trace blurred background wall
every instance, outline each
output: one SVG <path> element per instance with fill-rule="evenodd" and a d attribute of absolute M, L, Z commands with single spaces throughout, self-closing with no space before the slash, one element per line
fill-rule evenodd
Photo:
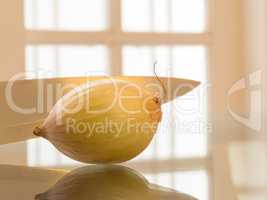
<path fill-rule="evenodd" d="M 1 1 L 0 12 L 0 25 L 1 29 L 0 34 L 0 81 L 4 81 L 9 79 L 15 74 L 19 72 L 23 72 L 25 68 L 24 66 L 25 60 L 24 50 L 25 46 L 25 32 L 23 24 L 21 22 L 23 19 L 23 1 L 9 0 L 11 1 Z M 21 164 L 26 163 L 27 159 L 27 151 L 26 147 L 25 142 L 21 142 L 23 143 L 4 145 L 0 146 L 0 163 L 8 163 Z M 0 117 L 4 117 L 4 113 L 3 115 Z"/>

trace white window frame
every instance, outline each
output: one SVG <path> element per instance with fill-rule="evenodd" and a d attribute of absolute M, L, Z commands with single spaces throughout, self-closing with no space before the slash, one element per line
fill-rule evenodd
<path fill-rule="evenodd" d="M 202 33 L 164 33 L 142 32 L 125 32 L 122 30 L 121 17 L 121 0 L 110 0 L 109 11 L 109 26 L 107 30 L 94 32 L 95 31 L 59 31 L 27 30 L 26 33 L 26 43 L 34 45 L 35 44 L 73 44 L 71 45 L 86 44 L 104 44 L 109 48 L 110 52 L 110 67 L 112 75 L 120 75 L 122 72 L 122 46 L 127 44 L 142 45 L 159 45 L 161 44 L 166 45 L 170 44 L 173 45 L 177 44 L 178 45 L 186 44 L 187 45 L 203 45 L 207 46 L 210 42 L 210 36 L 209 31 Z M 209 26 L 209 22 L 207 22 L 207 29 Z"/>
<path fill-rule="evenodd" d="M 122 46 L 127 44 L 136 45 L 202 45 L 206 47 L 209 47 L 211 40 L 211 35 L 209 29 L 210 21 L 209 9 L 207 9 L 206 25 L 207 29 L 202 33 L 168 33 L 146 32 L 126 32 L 122 30 L 121 17 L 121 4 L 122 0 L 111 0 L 111 4 L 109 6 L 110 23 L 108 29 L 104 31 L 58 31 L 36 30 L 26 30 L 26 45 L 58 45 L 62 44 L 81 45 L 87 45 L 102 44 L 108 47 L 110 54 L 110 63 L 111 75 L 122 75 Z M 173 169 L 175 165 L 173 165 L 174 161 L 172 160 L 163 163 L 165 170 L 179 170 L 182 166 L 182 168 L 191 166 L 190 169 L 196 166 L 206 169 L 208 165 L 207 163 L 209 155 L 209 151 L 207 157 L 199 158 L 179 159 L 179 166 L 176 165 L 177 169 Z M 147 164 L 140 162 L 140 167 L 136 166 L 141 169 Z M 206 0 L 207 5 L 210 0 Z M 161 171 L 161 168 L 156 167 Z M 146 161 L 151 163 L 152 161 Z"/>

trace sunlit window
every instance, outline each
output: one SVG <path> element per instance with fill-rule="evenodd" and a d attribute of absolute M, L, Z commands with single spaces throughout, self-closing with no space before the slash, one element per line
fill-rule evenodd
<path fill-rule="evenodd" d="M 162 106 L 163 113 L 163 119 L 151 144 L 141 155 L 129 162 L 137 164 L 140 168 L 150 166 L 152 161 L 157 166 L 157 173 L 152 169 L 145 174 L 152 182 L 171 187 L 196 196 L 201 200 L 208 200 L 208 182 L 207 169 L 198 169 L 198 162 L 207 163 L 209 155 L 208 148 L 207 102 L 206 95 L 207 88 L 208 50 L 208 45 L 204 41 L 204 35 L 207 30 L 207 19 L 206 0 L 123 0 L 119 1 L 107 0 L 92 0 L 88 1 L 76 0 L 25 0 L 25 27 L 28 31 L 26 49 L 26 70 L 32 74 L 30 78 L 82 76 L 105 74 L 117 75 L 142 76 L 155 76 L 152 65 L 157 61 L 156 70 L 157 75 L 190 79 L 201 81 L 202 85 L 188 94 Z M 80 164 L 61 154 L 49 143 L 42 139 L 33 139 L 28 142 L 28 163 L 32 166 L 76 166 Z M 172 166 L 172 173 L 161 170 L 161 166 Z M 185 166 L 185 170 L 179 172 L 180 163 L 192 163 Z M 49 31 L 49 38 L 44 36 Z"/>

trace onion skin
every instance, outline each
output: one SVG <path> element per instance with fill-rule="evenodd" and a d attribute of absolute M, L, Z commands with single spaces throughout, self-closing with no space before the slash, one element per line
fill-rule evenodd
<path fill-rule="evenodd" d="M 70 92 L 61 98 L 54 107 L 43 124 L 34 130 L 34 134 L 42 137 L 48 140 L 60 151 L 71 158 L 86 163 L 117 163 L 129 160 L 141 153 L 148 145 L 151 141 L 157 129 L 158 124 L 161 119 L 161 102 L 159 98 L 143 88 L 138 88 L 126 81 L 116 80 L 112 82 L 105 80 L 100 80 L 92 82 L 88 85 L 83 85 Z"/>

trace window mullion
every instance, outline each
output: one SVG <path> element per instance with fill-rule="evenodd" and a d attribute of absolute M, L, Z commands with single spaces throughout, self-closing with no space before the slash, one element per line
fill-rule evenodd
<path fill-rule="evenodd" d="M 210 45 L 211 37 L 210 33 L 200 33 L 196 34 L 190 33 L 182 33 L 178 34 L 168 33 L 156 33 L 148 32 L 144 33 L 126 32 L 119 32 L 121 31 L 113 32 L 108 31 L 98 32 L 81 32 L 75 31 L 76 32 L 53 31 L 41 31 L 28 30 L 26 33 L 26 42 L 33 44 L 49 44 L 53 43 L 62 44 L 98 44 L 100 43 L 109 45 L 116 44 L 162 44 L 166 45 L 171 44 L 197 44 Z"/>
<path fill-rule="evenodd" d="M 121 0 L 111 0 L 109 7 L 110 9 L 110 14 L 109 12 L 110 20 L 110 29 L 111 33 L 116 34 L 117 34 L 121 32 Z"/>
<path fill-rule="evenodd" d="M 117 76 L 115 75 L 121 75 L 122 73 L 122 49 L 120 44 L 111 44 L 110 49 L 110 59 L 111 63 L 110 61 L 111 72 L 110 70 L 111 75 Z"/>
<path fill-rule="evenodd" d="M 121 0 L 111 0 L 110 5 L 110 32 L 112 37 L 119 38 L 122 32 L 121 27 Z M 114 75 L 118 75 L 122 74 L 122 50 L 121 46 L 120 41 L 112 40 L 114 41 L 110 43 L 110 60 L 111 74 Z"/>

